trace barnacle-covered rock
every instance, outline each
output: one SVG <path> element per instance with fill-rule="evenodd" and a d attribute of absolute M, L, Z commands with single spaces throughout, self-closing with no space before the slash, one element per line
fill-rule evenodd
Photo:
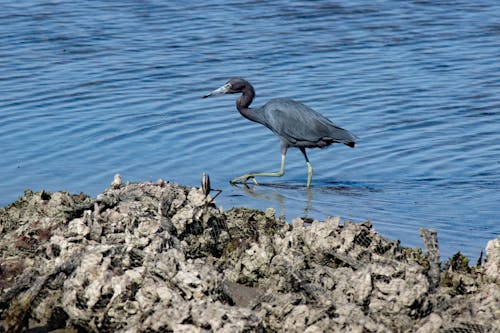
<path fill-rule="evenodd" d="M 235 208 L 227 211 L 217 208 L 208 194 L 197 188 L 180 186 L 162 180 L 155 183 L 115 183 L 94 199 L 82 194 L 72 195 L 65 192 L 27 192 L 17 201 L 0 210 L 0 332 L 45 331 L 64 329 L 74 332 L 316 332 L 334 331 L 363 332 L 413 332 L 494 331 L 500 324 L 499 239 L 488 242 L 484 266 L 470 267 L 466 258 L 458 254 L 435 273 L 436 264 L 422 250 L 402 247 L 398 241 L 390 241 L 380 236 L 368 221 L 358 224 L 334 218 L 306 223 L 300 217 L 289 224 L 271 208 L 264 212 L 245 208 Z"/>

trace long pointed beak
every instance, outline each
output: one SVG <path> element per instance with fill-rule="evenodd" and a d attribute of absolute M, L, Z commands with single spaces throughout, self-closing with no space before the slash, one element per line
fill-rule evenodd
<path fill-rule="evenodd" d="M 220 94 L 224 94 L 228 92 L 230 88 L 229 82 L 223 86 L 215 90 L 204 96 L 202 97 L 205 98 L 216 95 Z"/>

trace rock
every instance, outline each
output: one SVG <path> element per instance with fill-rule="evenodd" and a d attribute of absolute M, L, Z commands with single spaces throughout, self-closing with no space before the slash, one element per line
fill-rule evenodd
<path fill-rule="evenodd" d="M 427 317 L 425 318 L 423 323 L 422 324 L 415 333 L 431 333 L 438 332 L 439 330 L 442 326 L 443 320 L 438 314 L 432 313 Z"/>
<path fill-rule="evenodd" d="M 110 188 L 115 189 L 117 189 L 121 187 L 122 183 L 122 179 L 120 174 L 115 174 L 114 179 L 110 186 Z"/>
<path fill-rule="evenodd" d="M 115 184 L 93 199 L 85 195 L 28 191 L 17 201 L 0 210 L 0 332 L 45 331 L 60 330 L 94 332 L 312 332 L 338 331 L 355 332 L 414 332 L 491 331 L 500 326 L 499 239 L 488 242 L 485 266 L 470 267 L 466 258 L 458 254 L 442 266 L 437 260 L 437 246 L 431 256 L 420 249 L 406 248 L 379 235 L 369 222 L 358 224 L 334 218 L 308 223 L 298 217 L 289 225 L 270 208 L 265 211 L 237 208 L 226 211 L 216 207 L 200 189 L 161 182 Z"/>
<path fill-rule="evenodd" d="M 268 218 L 273 218 L 275 215 L 275 210 L 272 208 L 267 208 L 265 212 L 265 217 Z"/>
<path fill-rule="evenodd" d="M 76 237 L 74 236 L 81 237 L 81 238 L 85 237 L 90 233 L 90 229 L 88 225 L 86 224 L 85 217 L 83 218 L 76 218 L 69 222 L 68 227 L 68 235 L 71 236 Z"/>
<path fill-rule="evenodd" d="M 488 277 L 491 281 L 495 283 L 500 284 L 500 237 L 489 241 L 486 246 L 486 260 L 484 264 L 485 272 Z"/>
<path fill-rule="evenodd" d="M 236 283 L 229 281 L 223 281 L 222 286 L 222 290 L 225 296 L 230 300 L 231 304 L 241 307 L 250 307 L 258 298 L 264 294 L 264 291 L 257 288 L 249 287 L 242 284 Z"/>

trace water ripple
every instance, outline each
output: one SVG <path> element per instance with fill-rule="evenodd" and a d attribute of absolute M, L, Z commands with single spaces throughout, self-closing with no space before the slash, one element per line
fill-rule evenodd
<path fill-rule="evenodd" d="M 0 205 L 14 200 L 26 187 L 99 193 L 118 171 L 131 181 L 161 178 L 196 185 L 202 172 L 210 172 L 213 184 L 224 191 L 217 201 L 226 207 L 243 204 L 258 208 L 274 207 L 289 219 L 299 216 L 319 218 L 332 214 L 355 220 L 373 219 L 376 229 L 409 245 L 421 245 L 417 228 L 430 227 L 438 229 L 444 256 L 460 249 L 473 258 L 487 240 L 500 234 L 497 217 L 500 188 L 499 74 L 498 2 L 486 0 L 475 2 L 390 1 L 371 3 L 360 1 L 281 1 L 267 2 L 241 1 L 201 3 L 197 2 L 123 1 L 63 2 L 42 0 L 20 1 L 6 0 L 0 17 L 0 92 L 0 140 L 3 154 L 0 163 Z M 277 171 L 280 165 L 279 141 L 267 129 L 241 118 L 234 106 L 235 95 L 201 100 L 202 95 L 224 83 L 230 76 L 244 76 L 256 86 L 256 106 L 276 96 L 299 99 L 361 137 L 355 150 L 338 145 L 324 150 L 311 150 L 309 155 L 315 171 L 312 191 L 305 190 L 306 167 L 301 153 L 290 149 L 284 178 L 259 180 L 265 185 L 253 188 L 231 187 L 227 180 L 249 171 Z"/>

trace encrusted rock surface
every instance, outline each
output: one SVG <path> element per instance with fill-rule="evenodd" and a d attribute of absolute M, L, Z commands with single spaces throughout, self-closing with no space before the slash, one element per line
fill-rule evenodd
<path fill-rule="evenodd" d="M 239 208 L 224 212 L 199 190 L 162 181 L 157 183 L 117 184 L 95 198 L 84 195 L 27 191 L 19 200 L 0 210 L 0 332 L 41 332 L 45 331 L 66 332 L 483 332 L 496 332 L 500 326 L 500 238 L 488 242 L 485 264 L 470 268 L 465 257 L 458 254 L 442 267 L 439 279 L 429 274 L 431 265 L 428 255 L 420 250 L 402 247 L 398 242 L 385 239 L 375 232 L 369 222 L 357 224 L 332 218 L 310 224 L 296 218 L 291 225 L 274 215 L 274 210 L 261 211 Z"/>

